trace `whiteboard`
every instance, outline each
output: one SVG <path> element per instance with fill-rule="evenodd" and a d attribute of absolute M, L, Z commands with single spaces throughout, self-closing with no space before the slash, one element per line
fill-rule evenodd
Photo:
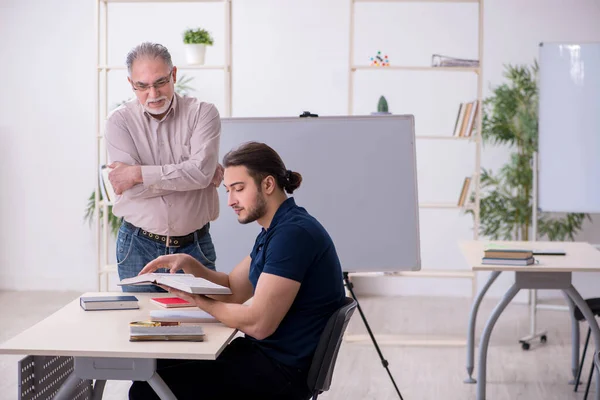
<path fill-rule="evenodd" d="M 375 272 L 410 270 L 419 270 L 421 266 L 415 150 L 414 116 L 353 116 L 349 117 L 288 118 L 235 118 L 223 119 L 220 149 L 220 160 L 230 150 L 247 141 L 264 142 L 276 150 L 282 158 L 287 168 L 300 173 L 304 179 L 293 195 L 298 206 L 303 207 L 323 225 L 333 239 L 344 271 L 351 272 Z M 236 214 L 228 207 L 226 191 L 222 186 L 219 190 L 220 217 L 211 224 L 210 230 L 217 253 L 217 270 L 227 272 L 248 255 L 261 228 L 257 223 L 243 225 L 238 223 Z"/>
<path fill-rule="evenodd" d="M 540 47 L 539 62 L 539 144 L 538 167 L 538 206 L 542 211 L 555 212 L 573 212 L 596 213 L 600 212 L 600 43 L 541 43 Z"/>

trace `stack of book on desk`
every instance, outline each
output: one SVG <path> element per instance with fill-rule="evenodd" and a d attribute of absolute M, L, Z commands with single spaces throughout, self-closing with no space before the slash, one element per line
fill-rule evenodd
<path fill-rule="evenodd" d="M 147 321 L 136 321 L 130 323 L 130 341 L 203 341 L 205 336 L 202 326 L 198 324 L 190 323 L 167 322 Z"/>
<path fill-rule="evenodd" d="M 130 295 L 118 295 L 114 296 L 84 296 L 80 297 L 80 305 L 82 309 L 87 311 L 92 310 L 124 310 L 139 309 L 138 299 L 134 296 Z"/>
<path fill-rule="evenodd" d="M 532 250 L 512 249 L 488 249 L 484 251 L 484 256 L 482 260 L 482 264 L 495 265 L 507 265 L 524 266 L 531 265 L 535 263 Z"/>

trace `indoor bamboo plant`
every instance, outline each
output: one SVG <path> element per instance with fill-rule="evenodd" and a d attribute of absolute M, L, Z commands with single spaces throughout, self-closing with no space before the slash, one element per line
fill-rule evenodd
<path fill-rule="evenodd" d="M 538 96 L 537 77 L 538 65 L 536 61 L 532 66 L 506 66 L 504 76 L 508 81 L 493 89 L 492 96 L 484 100 L 482 136 L 484 144 L 506 145 L 511 149 L 510 160 L 495 174 L 490 170 L 482 168 L 481 175 L 480 220 L 480 234 L 488 238 L 498 240 L 530 240 L 532 220 L 533 178 L 532 160 L 538 144 Z M 553 215 L 546 213 L 538 213 L 538 240 L 574 240 L 575 235 L 581 230 L 584 220 L 590 218 L 588 214 L 576 213 Z M 473 214 L 473 209 L 465 212 Z"/>

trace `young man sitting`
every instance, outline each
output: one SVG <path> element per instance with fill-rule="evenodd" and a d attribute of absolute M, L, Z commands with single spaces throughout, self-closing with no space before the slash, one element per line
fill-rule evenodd
<path fill-rule="evenodd" d="M 224 185 L 228 193 L 228 204 L 237 215 L 239 223 L 246 224 L 256 221 L 262 228 L 249 255 L 237 265 L 230 274 L 210 270 L 189 255 L 181 254 L 161 256 L 145 266 L 139 274 L 152 272 L 159 268 L 168 268 L 172 273 L 181 270 L 230 288 L 232 295 L 193 295 L 167 288 L 172 293 L 194 303 L 226 325 L 239 330 L 246 335 L 232 341 L 215 361 L 158 360 L 157 372 L 179 399 L 308 399 L 310 395 L 306 382 L 308 370 L 321 334 L 330 316 L 342 306 L 345 298 L 340 262 L 333 241 L 322 225 L 303 208 L 296 205 L 294 199 L 287 197 L 286 192 L 292 194 L 300 185 L 302 178 L 299 173 L 287 170 L 279 155 L 266 144 L 250 142 L 226 154 L 224 158 Z M 154 399 L 158 398 L 147 382 L 134 382 L 129 393 L 129 399 Z M 249 298 L 254 298 L 250 304 L 244 304 Z"/>

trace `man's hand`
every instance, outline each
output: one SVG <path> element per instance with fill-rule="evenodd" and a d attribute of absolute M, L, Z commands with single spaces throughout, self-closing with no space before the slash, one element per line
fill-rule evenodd
<path fill-rule="evenodd" d="M 125 191 L 138 184 L 143 183 L 141 170 L 141 166 L 137 165 L 130 165 L 120 162 L 114 162 L 108 166 L 113 170 L 109 172 L 109 179 L 117 195 L 121 195 Z"/>
<path fill-rule="evenodd" d="M 182 270 L 186 273 L 192 274 L 195 276 L 200 276 L 200 270 L 205 267 L 197 260 L 189 255 L 180 253 L 181 254 L 176 254 L 160 256 L 147 264 L 140 272 L 138 275 L 140 275 L 153 272 L 160 268 L 169 269 L 169 273 L 175 273 L 180 270 Z"/>
<path fill-rule="evenodd" d="M 224 174 L 224 169 L 222 165 L 218 163 L 217 164 L 212 180 L 212 183 L 215 187 L 219 187 L 223 180 Z"/>
<path fill-rule="evenodd" d="M 199 307 L 199 304 L 202 304 L 202 301 L 197 301 L 201 299 L 206 299 L 206 296 L 197 294 L 191 294 L 168 286 L 162 285 L 157 285 L 171 294 L 189 302 Z"/>

